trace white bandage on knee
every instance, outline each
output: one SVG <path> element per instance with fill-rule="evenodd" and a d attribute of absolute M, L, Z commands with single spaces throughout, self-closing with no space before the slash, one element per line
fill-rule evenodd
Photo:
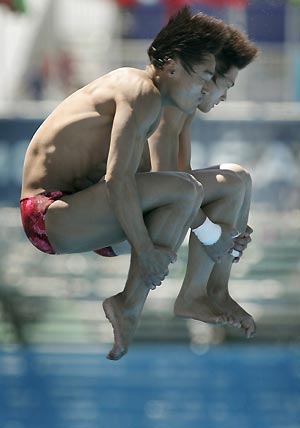
<path fill-rule="evenodd" d="M 207 217 L 202 225 L 201 225 L 197 228 L 192 230 L 198 238 L 200 242 L 204 244 L 205 245 L 212 245 L 216 243 L 219 239 L 222 233 L 222 229 L 220 225 L 214 223 Z"/>

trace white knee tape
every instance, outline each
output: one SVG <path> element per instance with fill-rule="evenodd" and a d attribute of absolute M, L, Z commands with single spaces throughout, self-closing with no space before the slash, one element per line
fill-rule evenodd
<path fill-rule="evenodd" d="M 214 223 L 207 217 L 203 224 L 201 225 L 197 228 L 192 230 L 197 237 L 198 237 L 199 241 L 205 245 L 212 245 L 216 243 L 219 239 L 222 233 L 222 229 L 220 225 Z"/>

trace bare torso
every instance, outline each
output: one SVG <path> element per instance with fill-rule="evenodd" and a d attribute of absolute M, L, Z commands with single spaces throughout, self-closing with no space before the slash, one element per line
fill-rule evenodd
<path fill-rule="evenodd" d="M 22 198 L 32 196 L 40 192 L 58 190 L 71 193 L 81 190 L 99 181 L 106 174 L 106 166 L 110 144 L 111 133 L 119 91 L 122 86 L 131 91 L 130 85 L 138 91 L 140 86 L 157 94 L 158 91 L 145 71 L 125 68 L 116 70 L 94 81 L 76 92 L 63 101 L 43 123 L 37 131 L 31 141 L 26 154 L 23 173 Z M 143 155 L 138 157 L 136 169 L 150 170 L 150 162 L 146 144 Z M 142 139 L 146 142 L 148 134 L 152 133 L 159 121 L 159 110 L 156 118 L 151 117 L 148 128 L 141 131 Z"/>

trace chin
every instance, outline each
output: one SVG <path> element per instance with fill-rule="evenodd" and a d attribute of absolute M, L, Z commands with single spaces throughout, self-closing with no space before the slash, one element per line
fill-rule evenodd
<path fill-rule="evenodd" d="M 208 113 L 211 109 L 211 108 L 204 106 L 203 107 L 201 106 L 197 108 L 199 109 L 198 110 L 203 113 Z"/>

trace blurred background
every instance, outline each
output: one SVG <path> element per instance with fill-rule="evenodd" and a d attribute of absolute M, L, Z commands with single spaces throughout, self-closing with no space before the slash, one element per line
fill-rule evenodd
<path fill-rule="evenodd" d="M 300 279 L 300 0 L 294 0 L 22 0 L 0 0 L 0 354 L 0 428 L 127 428 L 175 428 L 214 427 L 300 428 Z M 133 344 L 128 355 L 118 363 L 104 359 L 112 341 L 112 330 L 103 313 L 101 301 L 122 289 L 126 278 L 129 260 L 127 255 L 108 260 L 91 253 L 59 256 L 44 255 L 33 248 L 23 233 L 18 209 L 24 154 L 29 141 L 39 125 L 61 100 L 90 81 L 114 68 L 125 66 L 144 68 L 147 63 L 146 48 L 173 11 L 188 3 L 194 12 L 201 11 L 222 19 L 247 32 L 260 49 L 259 58 L 241 73 L 226 102 L 207 115 L 199 114 L 192 125 L 193 167 L 204 167 L 222 162 L 239 162 L 251 172 L 253 180 L 253 204 L 249 223 L 254 228 L 253 241 L 239 265 L 234 265 L 230 282 L 230 294 L 257 319 L 257 336 L 248 342 L 238 330 L 211 326 L 197 321 L 177 319 L 173 315 L 173 305 L 184 276 L 187 258 L 186 241 L 180 250 L 178 260 L 162 287 L 150 294 Z"/>

